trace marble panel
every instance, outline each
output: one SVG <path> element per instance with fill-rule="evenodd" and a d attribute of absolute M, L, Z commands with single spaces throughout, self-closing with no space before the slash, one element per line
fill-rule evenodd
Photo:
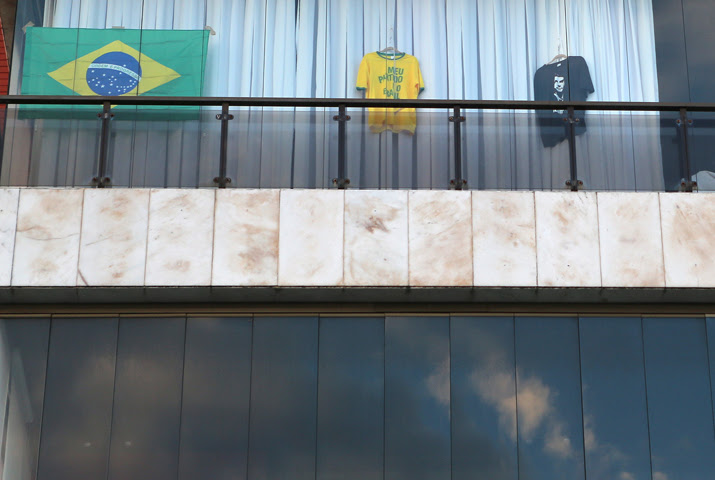
<path fill-rule="evenodd" d="M 84 189 L 23 189 L 20 193 L 12 279 L 12 286 L 76 286 Z"/>
<path fill-rule="evenodd" d="M 11 283 L 11 278 L 17 218 L 19 195 L 19 189 L 0 188 L 0 286 L 9 286 Z"/>
<path fill-rule="evenodd" d="M 279 284 L 287 286 L 340 286 L 343 282 L 344 199 L 344 191 L 330 190 L 282 190 L 280 201 L 279 277 Z"/>
<path fill-rule="evenodd" d="M 212 285 L 229 286 L 261 286 L 276 285 L 278 278 L 278 254 L 279 190 L 244 190 L 222 189 L 216 192 L 216 220 L 213 263 Z"/>
<path fill-rule="evenodd" d="M 704 288 L 715 288 L 715 213 L 715 194 L 709 193 L 690 194 L 686 193 L 662 193 L 660 196 L 664 259 L 666 287 L 675 288 L 691 287 Z"/>
<path fill-rule="evenodd" d="M 149 286 L 205 286 L 210 285 L 213 248 L 213 234 L 215 190 L 167 189 L 151 189 L 145 284 Z"/>
<path fill-rule="evenodd" d="M 603 287 L 661 287 L 665 285 L 659 202 L 657 193 L 627 193 L 606 192 L 597 194 L 602 282 Z"/>
<path fill-rule="evenodd" d="M 406 286 L 408 281 L 408 191 L 345 191 L 345 239 L 344 266 L 346 286 Z"/>
<path fill-rule="evenodd" d="M 409 196 L 409 280 L 410 286 L 471 286 L 473 281 L 472 234 L 472 208 L 470 191 L 410 191 Z"/>
<path fill-rule="evenodd" d="M 85 191 L 84 211 L 82 217 L 82 229 L 77 286 L 142 286 L 144 282 L 150 191 L 145 189 L 94 189 Z"/>
<path fill-rule="evenodd" d="M 474 286 L 510 286 L 517 287 L 528 286 L 535 287 L 537 282 L 534 192 L 494 192 L 481 191 L 472 193 L 474 268 Z"/>
<path fill-rule="evenodd" d="M 590 192 L 572 192 L 535 192 L 535 213 L 536 223 L 538 287 L 601 287 L 598 230 L 597 203 L 596 193 Z"/>

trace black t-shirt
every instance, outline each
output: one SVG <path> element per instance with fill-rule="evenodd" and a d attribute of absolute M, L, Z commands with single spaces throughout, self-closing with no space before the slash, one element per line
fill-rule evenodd
<path fill-rule="evenodd" d="M 587 64 L 583 57 L 577 56 L 569 56 L 563 61 L 544 65 L 536 71 L 534 79 L 534 96 L 536 101 L 585 101 L 590 93 L 594 93 L 594 89 Z M 568 122 L 563 120 L 568 116 L 566 110 L 561 111 L 539 110 L 536 114 L 544 147 L 553 147 L 567 138 L 568 130 Z M 575 116 L 581 120 L 575 124 L 575 134 L 582 134 L 586 129 L 583 111 L 576 111 Z"/>

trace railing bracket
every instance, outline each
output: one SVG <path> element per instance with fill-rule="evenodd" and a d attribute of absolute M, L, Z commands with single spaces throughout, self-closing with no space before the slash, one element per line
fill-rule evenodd
<path fill-rule="evenodd" d="M 451 179 L 449 185 L 449 189 L 452 190 L 466 190 L 467 188 L 467 180 L 463 179 Z"/>
<path fill-rule="evenodd" d="M 686 180 L 682 179 L 680 184 L 679 187 L 679 191 L 682 192 L 688 192 L 690 193 L 698 190 L 698 186 L 697 181 Z"/>
<path fill-rule="evenodd" d="M 220 187 L 218 188 L 226 188 L 226 186 L 232 182 L 232 179 L 228 177 L 214 177 L 212 181 Z"/>
<path fill-rule="evenodd" d="M 92 180 L 92 184 L 96 186 L 98 188 L 103 188 L 107 187 L 111 185 L 111 179 L 108 177 L 93 177 Z"/>
<path fill-rule="evenodd" d="M 345 189 L 349 186 L 350 182 L 350 180 L 346 178 L 334 178 L 332 181 L 333 185 L 337 187 L 339 189 Z"/>
<path fill-rule="evenodd" d="M 565 183 L 566 187 L 570 189 L 572 191 L 579 191 L 584 185 L 583 181 L 579 180 L 567 180 Z"/>

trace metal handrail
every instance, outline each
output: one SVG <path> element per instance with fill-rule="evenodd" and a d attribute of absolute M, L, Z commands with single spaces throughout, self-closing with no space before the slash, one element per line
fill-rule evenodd
<path fill-rule="evenodd" d="M 513 100 L 458 100 L 418 99 L 412 100 L 402 99 L 396 100 L 374 99 L 336 98 L 259 97 L 179 97 L 157 96 L 125 96 L 117 97 L 95 96 L 0 95 L 0 104 L 55 105 L 101 105 L 105 102 L 109 102 L 113 105 L 155 106 L 221 106 L 225 104 L 237 107 L 325 107 L 338 108 L 342 106 L 349 108 L 397 108 L 453 109 L 457 107 L 465 109 L 520 110 L 545 110 L 574 108 L 576 110 L 599 111 L 667 111 L 678 112 L 683 109 L 689 112 L 715 112 L 715 103 L 629 102 L 572 102 Z"/>

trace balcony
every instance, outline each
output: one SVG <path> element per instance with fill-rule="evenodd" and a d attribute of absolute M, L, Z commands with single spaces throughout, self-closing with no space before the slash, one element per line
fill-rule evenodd
<path fill-rule="evenodd" d="M 568 102 L 434 100 L 383 100 L 280 98 L 0 96 L 0 104 L 8 105 L 0 181 L 1 186 L 203 188 L 414 189 L 577 191 L 705 191 L 715 189 L 715 172 L 709 153 L 714 131 L 713 104 L 682 103 Z M 398 118 L 407 109 L 416 109 L 414 134 Z"/>

